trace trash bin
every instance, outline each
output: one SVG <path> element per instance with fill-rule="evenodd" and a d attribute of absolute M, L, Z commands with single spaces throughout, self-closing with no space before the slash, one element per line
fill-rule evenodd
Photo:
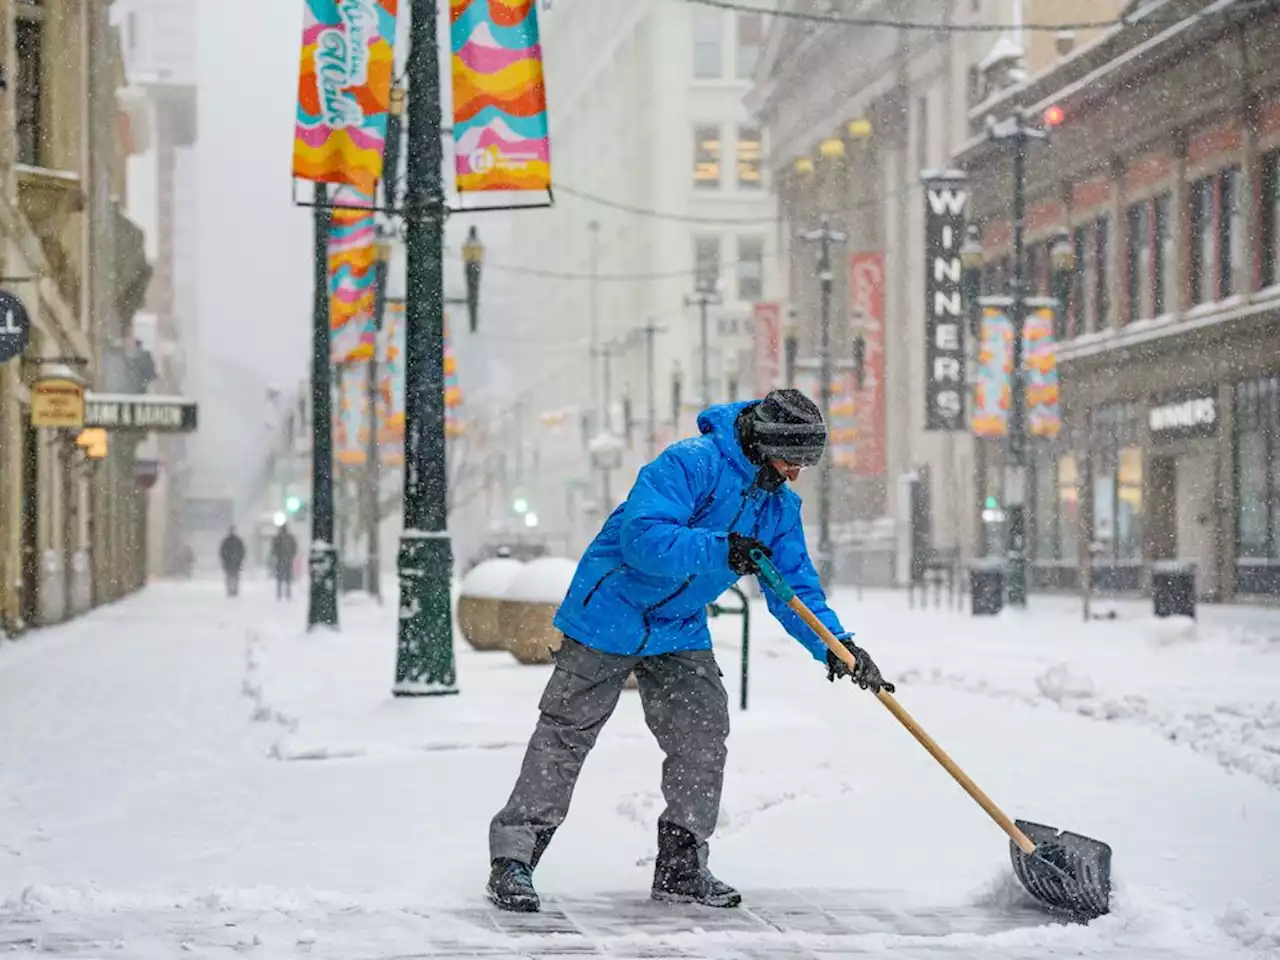
<path fill-rule="evenodd" d="M 1000 613 L 1003 607 L 1004 563 L 1001 558 L 985 558 L 973 562 L 970 566 L 970 580 L 971 612 L 973 616 L 995 615 Z"/>
<path fill-rule="evenodd" d="M 1184 616 L 1196 618 L 1196 567 L 1195 563 L 1176 561 L 1159 561 L 1152 565 L 1152 592 L 1154 612 L 1157 617 Z"/>

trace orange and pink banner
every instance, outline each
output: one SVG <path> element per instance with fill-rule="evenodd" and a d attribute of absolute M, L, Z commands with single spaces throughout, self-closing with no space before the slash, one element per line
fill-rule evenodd
<path fill-rule="evenodd" d="M 454 135 L 456 187 L 460 193 L 488 191 L 543 191 L 551 188 L 548 122 L 536 0 L 450 0 Z"/>
<path fill-rule="evenodd" d="M 393 71 L 398 0 L 305 0 L 293 164 L 294 178 L 348 186 L 372 197 L 381 176 Z"/>

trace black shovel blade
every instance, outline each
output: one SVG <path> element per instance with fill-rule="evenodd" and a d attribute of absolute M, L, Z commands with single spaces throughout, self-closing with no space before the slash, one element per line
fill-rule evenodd
<path fill-rule="evenodd" d="M 1073 920 L 1086 922 L 1109 912 L 1111 858 L 1112 848 L 1105 843 L 1051 826 L 1017 820 L 1016 824 L 1036 846 L 1034 854 L 1026 854 L 1015 842 L 1010 841 L 1012 863 L 1017 878 L 1032 896 L 1056 912 L 1068 914 Z"/>

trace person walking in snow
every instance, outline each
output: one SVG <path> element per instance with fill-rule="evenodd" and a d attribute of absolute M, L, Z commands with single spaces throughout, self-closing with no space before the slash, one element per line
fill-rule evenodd
<path fill-rule="evenodd" d="M 277 587 L 276 594 L 277 599 L 291 599 L 291 588 L 294 572 L 294 564 L 298 549 L 296 540 L 285 524 L 281 524 L 271 543 L 270 550 L 270 559 L 273 563 Z"/>
<path fill-rule="evenodd" d="M 647 725 L 664 753 L 662 787 L 666 808 L 658 818 L 657 849 L 651 895 L 656 900 L 732 907 L 740 904 L 740 894 L 708 871 L 708 846 L 719 812 L 729 729 L 728 699 L 712 649 L 706 608 L 742 576 L 759 572 L 751 550 L 761 548 L 808 606 L 852 652 L 858 667 L 852 674 L 791 609 L 766 592 L 770 613 L 827 668 L 828 680 L 846 676 L 865 689 L 893 691 L 867 653 L 855 645 L 828 604 L 804 542 L 800 497 L 786 485 L 823 456 L 828 434 L 818 408 L 799 391 L 786 388 L 758 400 L 711 406 L 698 416 L 699 436 L 674 443 L 641 470 L 626 500 L 614 510 L 584 554 L 554 622 L 564 637 L 539 705 L 540 713 L 509 800 L 491 821 L 488 896 L 501 909 L 530 912 L 541 909 L 531 875 L 567 812 L 581 766 L 616 706 L 627 678 L 634 670 Z"/>
<path fill-rule="evenodd" d="M 220 545 L 219 551 L 220 561 L 224 571 L 228 596 L 233 597 L 238 595 L 240 577 L 245 555 L 245 545 L 232 526 Z"/>

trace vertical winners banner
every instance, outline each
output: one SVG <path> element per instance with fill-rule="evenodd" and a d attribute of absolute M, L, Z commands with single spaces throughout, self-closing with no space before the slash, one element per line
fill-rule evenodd
<path fill-rule="evenodd" d="M 347 186 L 372 199 L 381 176 L 393 67 L 398 0 L 305 0 L 293 166 L 294 178 Z"/>
<path fill-rule="evenodd" d="M 371 208 L 372 200 L 347 187 L 340 187 L 335 193 L 328 242 L 328 259 L 330 306 L 330 354 L 332 363 L 337 364 L 369 360 L 374 354 L 377 259 L 375 218 Z"/>
<path fill-rule="evenodd" d="M 537 14 L 537 0 L 450 0 L 454 136 L 456 147 L 455 174 L 458 193 L 490 191 L 545 191 L 551 188 L 549 144 L 545 90 Z"/>
<path fill-rule="evenodd" d="M 925 360 L 926 391 L 925 430 L 951 432 L 965 430 L 965 381 L 963 327 L 962 266 L 959 254 L 964 232 L 965 212 L 969 196 L 962 171 L 924 174 L 926 263 L 925 292 L 926 329 Z"/>

